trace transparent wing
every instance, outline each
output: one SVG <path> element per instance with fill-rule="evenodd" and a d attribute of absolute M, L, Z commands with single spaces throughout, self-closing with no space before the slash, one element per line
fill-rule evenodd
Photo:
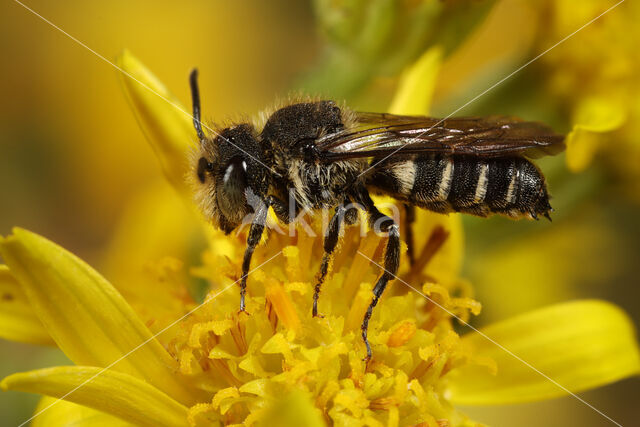
<path fill-rule="evenodd" d="M 497 157 L 513 154 L 522 155 L 531 158 L 557 154 L 564 149 L 564 136 L 557 134 L 541 123 L 524 121 L 510 117 L 496 116 L 481 118 L 449 118 L 445 120 L 427 117 L 401 116 L 382 113 L 356 113 L 357 125 L 339 132 L 322 137 L 316 143 L 322 158 L 326 160 L 337 160 L 355 158 L 424 153 L 465 154 L 486 157 Z"/>

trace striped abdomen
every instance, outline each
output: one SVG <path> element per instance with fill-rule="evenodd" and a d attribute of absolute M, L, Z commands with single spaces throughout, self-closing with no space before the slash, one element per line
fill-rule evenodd
<path fill-rule="evenodd" d="M 375 172 L 368 181 L 368 185 L 408 203 L 437 212 L 443 213 L 455 211 L 481 216 L 486 216 L 493 213 L 514 217 L 546 215 L 551 208 L 548 201 L 548 195 L 542 174 L 534 164 L 522 157 L 495 158 L 485 158 L 466 156 L 418 155 L 377 165 Z"/>

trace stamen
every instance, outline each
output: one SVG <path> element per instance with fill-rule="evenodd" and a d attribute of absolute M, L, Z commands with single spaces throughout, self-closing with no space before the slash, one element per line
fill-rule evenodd
<path fill-rule="evenodd" d="M 240 355 L 245 355 L 248 349 L 246 338 L 246 330 L 245 323 L 247 316 L 244 312 L 234 316 L 234 322 L 233 326 L 230 330 L 230 332 L 238 350 Z"/>
<path fill-rule="evenodd" d="M 225 400 L 234 399 L 238 399 L 240 396 L 238 389 L 235 387 L 230 387 L 221 390 L 216 393 L 212 399 L 211 404 L 214 409 L 217 409 L 223 406 Z M 222 411 L 225 412 L 227 411 Z"/>
<path fill-rule="evenodd" d="M 399 405 L 395 397 L 384 397 L 380 398 L 374 400 L 370 402 L 369 408 L 373 410 L 388 410 L 392 407 Z"/>
<path fill-rule="evenodd" d="M 449 232 L 439 225 L 432 230 L 432 231 L 428 239 L 411 269 L 409 273 L 402 279 L 410 283 L 414 281 L 426 267 L 444 244 L 449 236 Z"/>
<path fill-rule="evenodd" d="M 280 283 L 273 278 L 269 278 L 266 284 L 266 288 L 265 292 L 267 301 L 272 304 L 278 318 L 288 330 L 292 330 L 297 334 L 301 329 L 301 322 L 295 309 L 295 307 L 288 294 Z"/>
<path fill-rule="evenodd" d="M 366 258 L 375 259 L 374 256 L 378 249 L 383 247 L 384 239 L 381 239 L 373 233 L 370 233 L 360 241 L 359 251 L 366 256 L 357 255 L 353 258 L 351 266 L 344 281 L 344 286 L 343 290 L 345 299 L 349 299 L 354 297 L 365 277 L 370 273 L 370 261 Z M 364 310 L 361 314 L 364 315 Z M 360 317 L 360 322 L 363 320 Z"/>
<path fill-rule="evenodd" d="M 242 386 L 243 382 L 236 378 L 231 371 L 226 360 L 216 359 L 210 359 L 210 363 L 216 372 L 225 382 L 231 386 L 237 387 Z"/>
<path fill-rule="evenodd" d="M 288 246 L 283 249 L 283 254 L 286 260 L 286 269 L 287 277 L 291 283 L 292 282 L 303 280 L 301 267 L 300 264 L 300 248 L 293 246 Z"/>
<path fill-rule="evenodd" d="M 189 408 L 187 415 L 187 420 L 190 426 L 195 426 L 200 424 L 199 419 L 203 418 L 206 414 L 215 410 L 211 404 L 207 403 L 199 403 Z"/>
<path fill-rule="evenodd" d="M 414 368 L 414 369 L 410 375 L 411 380 L 412 379 L 418 379 L 425 375 L 428 370 L 430 369 L 434 362 L 434 360 L 427 362 L 423 360 Z"/>
<path fill-rule="evenodd" d="M 350 306 L 348 314 L 346 318 L 345 327 L 345 331 L 355 331 L 359 329 L 366 311 L 371 301 L 371 298 L 373 286 L 371 283 L 361 283 L 358 291 Z"/>
<path fill-rule="evenodd" d="M 326 412 L 327 404 L 337 393 L 341 388 L 337 381 L 333 380 L 328 382 L 321 393 L 316 399 L 316 407 L 320 408 L 325 414 Z"/>
<path fill-rule="evenodd" d="M 417 327 L 414 321 L 405 320 L 393 329 L 387 341 L 387 345 L 390 347 L 398 347 L 404 344 L 412 338 L 416 331 Z"/>
<path fill-rule="evenodd" d="M 300 264 L 301 271 L 310 271 L 311 260 L 312 256 L 313 245 L 319 240 L 309 234 L 303 230 L 297 230 L 297 239 L 296 246 L 299 250 L 299 254 Z"/>
<path fill-rule="evenodd" d="M 265 309 L 265 311 L 269 320 L 270 324 L 271 324 L 273 333 L 277 332 L 278 318 L 273 307 L 273 305 L 270 300 L 266 300 Z"/>

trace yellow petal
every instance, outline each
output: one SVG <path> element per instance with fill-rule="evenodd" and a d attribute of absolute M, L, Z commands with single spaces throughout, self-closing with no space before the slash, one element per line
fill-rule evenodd
<path fill-rule="evenodd" d="M 486 327 L 482 332 L 556 382 L 574 393 L 604 385 L 640 373 L 640 357 L 632 322 L 622 310 L 610 303 L 594 300 L 585 300 L 560 304 L 533 311 Z M 494 376 L 486 369 L 471 366 L 451 371 L 449 390 L 452 403 L 471 405 L 490 405 L 534 401 L 566 395 L 567 392 L 478 333 L 473 333 L 463 337 L 463 342 L 472 347 L 474 356 L 491 358 L 496 362 L 497 372 Z"/>
<path fill-rule="evenodd" d="M 401 76 L 400 83 L 390 107 L 389 112 L 393 114 L 412 115 L 426 115 L 429 111 L 434 88 L 440 67 L 442 58 L 442 49 L 437 46 L 428 50 L 409 68 Z"/>
<path fill-rule="evenodd" d="M 67 356 L 76 364 L 106 367 L 127 355 L 112 368 L 144 379 L 183 403 L 192 403 L 192 396 L 175 374 L 178 368 L 177 363 L 155 338 L 113 286 L 88 265 L 78 258 L 45 238 L 23 229 L 15 228 L 13 235 L 0 240 L 0 251 L 15 278 L 20 282 L 35 312 L 53 339 Z"/>
<path fill-rule="evenodd" d="M 593 97 L 582 101 L 574 113 L 573 121 L 574 125 L 572 130 L 566 137 L 566 160 L 568 168 L 574 172 L 582 171 L 590 164 L 600 144 L 604 140 L 600 134 L 612 131 L 621 126 L 626 119 L 626 113 L 623 106 L 610 99 Z"/>
<path fill-rule="evenodd" d="M 188 270 L 188 264 L 181 268 L 169 269 L 169 259 L 189 260 L 206 246 L 206 233 L 199 220 L 202 215 L 195 215 L 164 180 L 157 180 L 152 186 L 137 194 L 134 200 L 128 203 L 121 215 L 121 219 L 111 234 L 111 241 L 107 246 L 101 264 L 101 272 L 111 280 L 113 284 L 149 327 L 153 331 L 160 331 L 184 314 L 185 304 L 188 300 L 187 291 L 182 273 Z M 162 276 L 170 271 L 171 274 L 166 281 Z M 130 283 L 140 283 L 136 287 Z M 180 228 L 174 225 L 181 224 Z"/>
<path fill-rule="evenodd" d="M 276 401 L 272 406 L 268 408 L 265 414 L 261 420 L 261 424 L 268 426 L 293 427 L 299 426 L 320 427 L 325 426 L 321 413 L 313 404 L 307 395 L 302 392 L 298 391 L 291 393 L 283 398 Z"/>
<path fill-rule="evenodd" d="M 191 146 L 197 139 L 192 120 L 190 111 L 184 107 L 152 73 L 135 57 L 125 49 L 116 60 L 117 65 L 129 75 L 119 73 L 122 77 L 124 89 L 140 125 L 157 156 L 159 160 L 163 171 L 169 182 L 183 194 L 189 194 L 185 181 L 187 166 L 187 155 Z"/>
<path fill-rule="evenodd" d="M 589 166 L 599 147 L 603 137 L 597 133 L 583 130 L 575 126 L 573 130 L 566 136 L 566 163 L 569 170 L 576 173 L 584 170 Z"/>
<path fill-rule="evenodd" d="M 414 226 L 414 243 L 416 260 L 420 260 L 424 254 L 430 253 L 432 256 L 426 267 L 422 271 L 442 284 L 451 285 L 459 280 L 464 254 L 464 232 L 461 215 L 454 213 L 447 215 L 442 215 L 424 210 L 418 209 Z M 433 243 L 435 241 L 441 241 L 443 235 L 445 239 L 433 254 Z M 410 277 L 409 283 L 413 283 L 414 278 Z"/>
<path fill-rule="evenodd" d="M 42 394 L 70 401 L 102 411 L 138 425 L 159 426 L 174 426 L 187 425 L 187 408 L 146 382 L 127 374 L 93 367 L 72 366 L 49 368 L 11 375 L 3 380 L 0 385 L 5 390 L 16 390 Z"/>
<path fill-rule="evenodd" d="M 37 344 L 56 345 L 33 311 L 26 297 L 19 284 L 11 274 L 7 266 L 0 264 L 0 337 L 8 340 L 27 343 Z"/>
<path fill-rule="evenodd" d="M 33 419 L 31 427 L 125 427 L 134 426 L 132 424 L 103 412 L 70 402 L 51 397 L 45 396 L 40 401 L 33 414 L 43 411 L 40 415 Z M 55 401 L 56 403 L 52 406 Z"/>
<path fill-rule="evenodd" d="M 573 121 L 575 123 L 574 128 L 578 128 L 592 132 L 608 132 L 617 128 L 623 124 L 626 118 L 626 114 L 623 106 L 610 99 L 598 97 L 584 99 L 579 105 L 574 114 Z"/>

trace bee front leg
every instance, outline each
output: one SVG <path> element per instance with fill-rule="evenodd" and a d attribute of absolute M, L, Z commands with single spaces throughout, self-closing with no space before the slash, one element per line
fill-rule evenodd
<path fill-rule="evenodd" d="M 267 204 L 272 207 L 277 218 L 285 224 L 289 224 L 295 220 L 300 211 L 296 205 L 287 203 L 275 196 L 269 195 L 267 198 Z"/>
<path fill-rule="evenodd" d="M 262 236 L 265 227 L 268 209 L 268 204 L 260 203 L 250 227 L 247 239 L 247 246 L 244 254 L 242 268 L 242 274 L 240 286 L 240 307 L 239 312 L 246 312 L 245 307 L 246 284 L 251 262 L 252 256 Z"/>
<path fill-rule="evenodd" d="M 324 252 L 319 273 L 316 282 L 314 291 L 312 315 L 314 317 L 324 317 L 318 313 L 318 308 L 317 306 L 321 287 L 326 277 L 333 254 L 338 242 L 339 238 L 340 229 L 345 219 L 346 210 L 344 206 L 341 205 L 336 208 L 335 212 L 330 221 L 324 241 Z"/>

